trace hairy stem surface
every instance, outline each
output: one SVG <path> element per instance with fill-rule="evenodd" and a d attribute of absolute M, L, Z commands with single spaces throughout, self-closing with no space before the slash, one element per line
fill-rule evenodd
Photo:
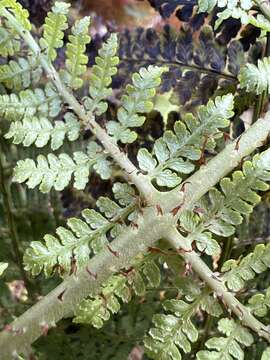
<path fill-rule="evenodd" d="M 192 251 L 182 253 L 183 258 L 191 265 L 192 270 L 196 272 L 201 279 L 212 289 L 219 300 L 239 318 L 244 325 L 250 328 L 255 331 L 258 335 L 264 338 L 270 342 L 270 332 L 268 328 L 254 317 L 248 308 L 241 304 L 234 295 L 230 292 L 222 281 L 223 280 L 218 279 L 215 275 L 204 262 L 196 252 Z M 188 246 L 186 243 L 186 239 L 175 229 L 171 229 L 171 231 L 167 232 L 167 238 L 170 243 L 175 249 L 188 248 Z"/>
<path fill-rule="evenodd" d="M 87 268 L 65 280 L 55 289 L 11 324 L 12 331 L 3 331 L 0 335 L 1 360 L 12 359 L 12 352 L 26 352 L 31 343 L 43 334 L 44 326 L 54 324 L 72 311 L 81 300 L 90 294 L 98 294 L 101 284 L 120 269 L 131 264 L 135 256 L 145 251 L 163 236 L 167 234 L 174 227 L 177 217 L 172 215 L 172 210 L 181 203 L 178 214 L 190 207 L 197 201 L 214 185 L 240 163 L 242 158 L 248 155 L 252 152 L 266 140 L 270 131 L 270 121 L 267 117 L 258 121 L 243 134 L 239 141 L 230 144 L 219 154 L 206 165 L 199 170 L 186 181 L 185 192 L 181 191 L 181 186 L 167 193 L 160 193 L 157 203 L 150 207 L 143 209 L 143 213 L 139 219 L 137 230 L 129 228 L 111 243 L 111 247 L 117 255 L 113 254 L 106 248 L 90 260 Z M 156 205 L 160 205 L 163 211 L 162 217 L 157 211 Z M 90 276 L 87 269 L 98 276 Z M 193 269 L 200 272 L 202 268 Z M 232 300 L 232 306 L 237 305 Z"/>

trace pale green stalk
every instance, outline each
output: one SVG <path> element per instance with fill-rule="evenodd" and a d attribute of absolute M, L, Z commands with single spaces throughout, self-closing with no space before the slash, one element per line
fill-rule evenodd
<path fill-rule="evenodd" d="M 10 325 L 14 332 L 3 331 L 0 335 L 1 360 L 11 359 L 14 351 L 18 353 L 27 351 L 28 347 L 43 333 L 45 324 L 51 326 L 72 312 L 75 306 L 84 298 L 90 294 L 97 294 L 102 283 L 121 268 L 129 267 L 135 256 L 145 251 L 162 237 L 166 238 L 175 225 L 177 217 L 172 215 L 171 211 L 179 204 L 183 202 L 183 194 L 180 187 L 170 192 L 161 194 L 157 203 L 150 207 L 146 208 L 138 222 L 138 229 L 128 229 L 111 243 L 111 248 L 116 252 L 115 256 L 106 248 L 90 260 L 86 268 L 74 276 L 69 277 L 61 284 Z M 229 145 L 219 154 L 205 166 L 204 166 L 188 179 L 185 193 L 183 206 L 179 210 L 179 214 L 185 209 L 189 208 L 214 185 L 234 168 L 243 158 L 251 153 L 266 140 L 270 130 L 270 120 L 266 118 L 258 121 L 247 131 L 243 134 L 239 142 L 239 149 L 236 150 L 236 142 Z M 223 299 L 227 307 L 234 311 L 236 298 L 232 295 Z M 247 325 L 253 328 L 257 327 L 257 319 L 249 318 Z M 160 205 L 163 210 L 163 215 L 158 215 L 156 205 Z M 194 269 L 200 273 L 201 269 L 205 265 L 202 260 L 198 258 L 201 268 Z M 65 291 L 60 301 L 57 297 Z M 91 276 L 87 269 L 98 276 Z M 184 250 L 189 250 L 187 245 Z"/>
<path fill-rule="evenodd" d="M 5 15 L 18 31 L 35 54 L 40 57 L 41 64 L 48 76 L 53 82 L 63 98 L 80 118 L 85 125 L 89 126 L 106 150 L 121 167 L 140 192 L 148 201 L 149 206 L 143 209 L 143 213 L 138 220 L 138 229 L 127 229 L 111 243 L 111 249 L 105 248 L 90 260 L 86 268 L 82 269 L 78 274 L 70 276 L 51 292 L 11 324 L 9 328 L 0 334 L 1 360 L 12 359 L 12 356 L 21 353 L 27 353 L 31 344 L 44 333 L 48 326 L 53 326 L 64 317 L 72 313 L 75 307 L 85 296 L 98 294 L 101 284 L 122 268 L 130 266 L 134 257 L 143 252 L 147 251 L 148 247 L 152 246 L 162 237 L 170 241 L 176 248 L 185 246 L 186 251 L 189 247 L 173 233 L 177 218 L 183 210 L 189 208 L 226 175 L 239 165 L 244 157 L 249 155 L 258 147 L 264 144 L 270 132 L 270 123 L 269 118 L 259 120 L 235 142 L 227 145 L 225 149 L 188 179 L 184 187 L 181 185 L 168 193 L 158 193 L 143 174 L 137 173 L 137 169 L 112 139 L 95 121 L 92 115 L 86 113 L 84 109 L 63 84 L 54 68 L 40 52 L 39 48 L 31 34 L 21 28 L 14 17 L 7 10 Z M 269 341 L 269 335 L 264 326 L 257 321 L 254 317 L 241 308 L 241 313 L 237 311 L 238 301 L 224 286 L 210 279 L 211 272 L 200 258 L 193 253 L 185 253 L 184 257 L 191 262 L 195 270 L 220 297 L 227 307 L 240 317 L 245 324 Z M 178 211 L 174 217 L 176 207 Z"/>

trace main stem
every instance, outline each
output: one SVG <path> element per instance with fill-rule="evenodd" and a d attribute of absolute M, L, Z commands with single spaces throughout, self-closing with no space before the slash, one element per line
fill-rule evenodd
<path fill-rule="evenodd" d="M 138 221 L 138 230 L 129 228 L 115 239 L 111 244 L 114 253 L 105 248 L 89 261 L 87 269 L 83 269 L 75 276 L 68 277 L 65 281 L 11 324 L 10 328 L 0 334 L 1 359 L 11 359 L 15 353 L 27 352 L 30 345 L 43 333 L 47 326 L 51 326 L 71 312 L 81 300 L 90 294 L 97 294 L 102 283 L 123 267 L 129 267 L 136 255 L 145 251 L 159 239 L 161 234 L 167 237 L 174 227 L 177 217 L 172 215 L 172 211 L 175 207 L 179 207 L 178 215 L 184 210 L 190 207 L 203 196 L 206 192 L 240 163 L 242 159 L 264 143 L 270 133 L 270 120 L 266 118 L 258 121 L 235 142 L 230 144 L 217 156 L 188 179 L 185 187 L 181 186 L 167 193 L 160 193 L 154 190 L 147 177 L 137 173 L 137 169 L 130 161 L 125 154 L 121 152 L 117 145 L 84 109 L 62 83 L 56 71 L 40 51 L 39 47 L 30 33 L 22 29 L 10 12 L 5 9 L 4 14 L 21 35 L 32 50 L 41 60 L 42 65 L 47 74 L 51 79 L 64 99 L 84 123 L 90 125 L 93 132 L 108 152 L 127 174 L 138 189 L 150 202 L 152 206 L 145 208 Z M 241 319 L 242 311 L 237 313 L 238 302 L 230 292 L 220 284 L 210 279 L 210 271 L 194 252 L 186 254 L 188 260 L 194 264 L 193 268 L 213 290 L 222 295 L 226 302 Z M 255 330 L 262 336 L 269 339 L 266 330 L 252 318 L 245 312 L 245 324 Z M 157 211 L 157 204 L 163 209 L 163 216 Z M 171 241 L 177 241 L 172 239 L 172 235 L 168 236 Z M 177 248 L 180 243 L 176 243 Z"/>
<path fill-rule="evenodd" d="M 270 342 L 270 332 L 268 328 L 254 317 L 251 313 L 250 310 L 240 303 L 232 293 L 230 292 L 222 281 L 216 278 L 213 273 L 200 257 L 193 251 L 182 253 L 185 260 L 190 264 L 192 268 L 205 283 L 213 290 L 216 295 L 223 303 L 228 308 L 239 318 L 244 325 L 250 328 L 255 331 L 258 335 L 264 338 Z M 171 245 L 176 249 L 189 248 L 185 238 L 181 236 L 176 229 L 172 229 L 168 232 L 166 232 L 166 236 Z"/>
<path fill-rule="evenodd" d="M 134 257 L 145 251 L 159 240 L 162 235 L 166 238 L 171 229 L 175 227 L 176 217 L 172 216 L 171 211 L 176 206 L 183 201 L 183 194 L 180 187 L 170 192 L 161 194 L 157 204 L 143 209 L 143 213 L 138 221 L 138 230 L 129 228 L 111 243 L 111 248 L 118 253 L 117 257 L 105 248 L 90 260 L 87 267 L 75 276 L 69 277 L 61 284 L 11 324 L 11 331 L 2 331 L 0 338 L 1 360 L 7 360 L 12 359 L 12 353 L 27 352 L 28 348 L 43 332 L 46 325 L 52 325 L 74 310 L 75 306 L 84 298 L 90 294 L 94 295 L 98 293 L 101 284 L 120 269 L 124 267 L 129 267 Z M 243 158 L 251 153 L 266 140 L 270 131 L 270 122 L 268 116 L 264 119 L 259 120 L 244 133 L 239 141 L 228 145 L 225 149 L 188 179 L 184 196 L 185 200 L 179 210 L 179 214 L 184 210 L 190 207 L 197 201 L 213 186 L 236 166 Z M 163 210 L 163 217 L 157 212 L 156 205 L 160 205 Z M 201 268 L 194 267 L 195 271 L 201 272 Z M 87 269 L 98 276 L 91 276 Z M 228 303 L 234 305 L 234 301 Z"/>

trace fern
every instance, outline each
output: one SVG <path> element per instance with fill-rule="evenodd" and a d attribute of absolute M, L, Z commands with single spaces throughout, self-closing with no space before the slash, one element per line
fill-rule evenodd
<path fill-rule="evenodd" d="M 86 72 L 87 68 L 88 58 L 85 54 L 86 49 L 86 45 L 90 42 L 91 38 L 88 34 L 88 30 L 90 23 L 90 17 L 85 17 L 84 19 L 78 20 L 72 28 L 72 34 L 68 36 L 69 42 L 67 43 L 66 58 L 66 67 L 67 71 L 64 71 L 64 78 L 66 83 L 72 88 L 77 89 L 83 86 L 83 82 L 82 76 Z"/>
<path fill-rule="evenodd" d="M 240 345 L 243 347 L 248 347 L 254 342 L 253 337 L 248 330 L 232 319 L 227 319 L 225 318 L 218 321 L 218 330 L 227 337 L 214 337 L 208 340 L 205 344 L 207 348 L 212 350 L 204 350 L 197 353 L 196 359 L 201 360 L 225 360 L 234 358 L 235 359 L 244 359 L 244 353 Z"/>
<path fill-rule="evenodd" d="M 107 125 L 108 133 L 114 137 L 116 141 L 120 141 L 123 143 L 131 143 L 135 141 L 137 137 L 136 131 L 132 131 L 128 128 L 138 127 L 142 126 L 145 120 L 145 116 L 138 114 L 150 112 L 153 108 L 153 104 L 152 100 L 156 92 L 156 87 L 158 87 L 161 81 L 161 74 L 166 71 L 166 68 L 155 67 L 150 65 L 148 68 L 143 68 L 137 73 L 133 74 L 132 79 L 132 85 L 128 85 L 126 88 L 126 94 L 122 97 L 121 101 L 123 105 L 120 108 L 117 113 L 118 122 L 113 121 L 109 121 Z"/>
<path fill-rule="evenodd" d="M 179 220 L 179 224 L 181 232 L 185 237 L 190 244 L 195 243 L 198 250 L 212 256 L 219 256 L 221 252 L 220 246 L 216 240 L 212 237 L 211 230 L 215 233 L 220 233 L 221 231 L 224 236 L 224 232 L 225 223 L 223 225 L 222 231 L 219 226 L 216 226 L 218 220 L 215 220 L 215 215 L 212 213 L 208 220 L 205 214 L 203 219 L 200 219 L 200 216 L 195 214 L 193 211 L 189 211 L 187 210 L 181 214 Z M 208 232 L 208 227 L 210 228 L 209 230 Z M 204 212 L 204 208 L 199 208 L 203 209 Z M 208 212 L 211 213 L 211 211 Z"/>
<path fill-rule="evenodd" d="M 45 52 L 49 59 L 53 61 L 57 57 L 56 49 L 61 48 L 63 44 L 64 31 L 68 28 L 67 19 L 67 15 L 70 4 L 65 3 L 56 1 L 52 8 L 52 12 L 49 12 L 45 20 L 43 36 L 40 40 L 40 46 Z"/>
<path fill-rule="evenodd" d="M 216 191 L 212 194 L 214 199 L 215 206 L 222 206 L 228 201 L 227 209 L 222 213 L 222 209 L 217 223 L 214 227 L 214 232 L 220 235 L 228 236 L 234 232 L 233 225 L 237 225 L 242 221 L 242 217 L 238 214 L 248 214 L 252 212 L 253 206 L 259 202 L 260 198 L 255 191 L 266 191 L 270 187 L 265 182 L 270 180 L 270 163 L 269 159 L 270 151 L 267 150 L 261 154 L 255 156 L 252 162 L 245 162 L 243 166 L 243 173 L 236 171 L 233 175 L 233 181 L 225 177 L 220 184 L 226 200 L 224 204 L 221 196 Z M 246 280 L 254 278 L 256 273 L 260 273 L 266 270 L 269 265 L 268 256 L 269 258 L 269 246 L 259 245 L 255 248 L 254 253 L 250 253 L 247 257 L 243 258 L 240 263 L 232 259 L 225 262 L 221 270 L 225 272 L 224 279 L 230 289 L 237 291 L 243 288 Z"/>
<path fill-rule="evenodd" d="M 63 145 L 64 139 L 66 136 L 69 141 L 74 141 L 78 139 L 80 130 L 80 125 L 76 117 L 71 113 L 66 113 L 64 117 L 66 121 L 56 121 L 53 126 L 49 120 L 45 118 L 29 117 L 24 117 L 22 121 L 16 121 L 11 123 L 8 133 L 6 133 L 4 137 L 7 139 L 14 139 L 11 141 L 15 144 L 24 144 L 22 145 L 28 147 L 33 144 L 37 147 L 41 148 L 48 144 L 49 140 L 50 142 L 51 150 L 56 150 Z"/>
<path fill-rule="evenodd" d="M 253 64 L 248 64 L 244 67 L 242 69 L 239 75 L 239 79 L 241 87 L 246 89 L 249 92 L 254 92 L 257 94 L 261 94 L 265 90 L 268 94 L 270 90 L 270 82 L 269 78 L 270 66 L 270 58 L 265 56 L 262 60 L 258 59 L 258 64 L 257 66 Z"/>
<path fill-rule="evenodd" d="M 204 12 L 210 12 L 215 8 L 213 7 L 217 6 L 221 8 L 226 7 L 232 10 L 239 6 L 244 10 L 249 10 L 253 6 L 253 2 L 250 0 L 239 1 L 237 0 L 198 0 L 198 3 L 199 11 Z"/>
<path fill-rule="evenodd" d="M 181 359 L 180 349 L 187 353 L 191 352 L 191 344 L 197 341 L 199 333 L 192 320 L 196 313 L 200 309 L 214 316 L 220 316 L 221 312 L 221 308 L 209 294 L 209 290 L 204 290 L 204 292 L 197 296 L 196 299 L 189 299 L 188 301 L 180 300 L 166 300 L 163 304 L 164 310 L 173 314 L 156 314 L 153 318 L 154 328 L 150 329 L 149 334 L 144 340 L 144 344 L 147 355 L 152 359 L 172 360 Z"/>
<path fill-rule="evenodd" d="M 182 179 L 180 174 L 189 174 L 194 170 L 194 166 L 190 160 L 199 160 L 204 150 L 213 150 L 215 147 L 215 139 L 221 136 L 219 129 L 228 127 L 230 118 L 234 115 L 233 110 L 233 98 L 230 94 L 225 96 L 216 98 L 215 101 L 210 100 L 206 106 L 202 106 L 198 109 L 196 118 L 191 114 L 187 114 L 183 121 L 177 121 L 174 126 L 174 132 L 170 131 L 166 131 L 163 136 L 155 142 L 152 156 L 147 149 L 140 149 L 138 153 L 138 160 L 140 168 L 144 171 L 151 180 L 156 182 L 158 186 L 165 186 L 170 188 L 174 187 L 180 183 Z"/>
<path fill-rule="evenodd" d="M 8 266 L 8 263 L 6 263 L 0 262 L 0 275 L 1 277 L 7 268 Z"/>
<path fill-rule="evenodd" d="M 270 356 L 270 347 L 268 347 L 263 353 L 261 359 L 262 360 L 268 360 L 268 359 Z"/>
<path fill-rule="evenodd" d="M 263 317 L 266 316 L 270 307 L 270 288 L 268 288 L 264 294 L 259 293 L 252 296 L 248 301 L 249 307 L 252 312 L 253 313 L 257 316 L 259 317 Z"/>
<path fill-rule="evenodd" d="M 226 9 L 220 11 L 217 15 L 218 18 L 215 24 L 215 27 L 218 28 L 224 20 L 231 18 L 240 19 L 242 24 L 246 25 L 247 24 L 251 24 L 263 30 L 268 31 L 270 30 L 270 22 L 265 16 L 261 14 L 257 14 L 255 17 L 251 11 L 253 7 L 254 3 L 252 0 L 246 0 L 242 1 L 236 0 L 198 0 L 198 7 L 199 11 L 204 12 L 211 12 L 215 6 Z"/>
<path fill-rule="evenodd" d="M 5 85 L 5 87 L 9 89 L 13 89 L 17 91 L 28 88 L 30 84 L 34 85 L 34 86 L 38 84 L 42 74 L 42 70 L 37 61 L 37 60 L 32 57 L 28 59 L 19 58 L 17 62 L 12 60 L 7 64 L 0 66 L 0 82 Z"/>
<path fill-rule="evenodd" d="M 250 253 L 245 257 L 240 260 L 235 260 L 231 259 L 225 262 L 222 267 L 222 272 L 224 273 L 223 278 L 227 285 L 229 289 L 236 291 L 240 290 L 245 286 L 245 282 L 254 278 L 256 275 L 261 273 L 267 270 L 270 266 L 269 260 L 270 258 L 270 246 L 261 244 L 255 247 L 254 252 Z"/>
<path fill-rule="evenodd" d="M 98 53 L 98 55 L 95 60 L 95 64 L 92 69 L 92 73 L 90 79 L 90 84 L 89 91 L 90 97 L 86 97 L 84 100 L 84 104 L 87 110 L 98 115 L 100 115 L 106 112 L 108 105 L 104 100 L 112 94 L 112 89 L 109 87 L 112 81 L 112 76 L 116 74 L 117 70 L 116 67 L 119 61 L 118 57 L 116 56 L 118 45 L 117 38 L 116 34 L 112 34 L 108 39 L 102 46 Z"/>
<path fill-rule="evenodd" d="M 0 95 L 0 115 L 6 119 L 10 121 L 14 121 L 23 119 L 24 117 L 41 116 L 48 118 L 49 117 L 56 117 L 59 113 L 61 111 L 62 101 L 59 96 L 59 95 L 51 84 L 48 82 L 44 89 L 38 88 L 34 90 L 28 89 L 20 91 L 18 95 L 14 93 L 10 95 Z"/>
<path fill-rule="evenodd" d="M 119 298 L 125 303 L 130 301 L 131 294 L 129 288 L 126 284 L 127 281 L 124 275 L 113 275 L 102 287 L 102 295 L 92 300 L 86 300 L 82 301 L 78 307 L 75 312 L 75 318 L 72 320 L 76 323 L 86 324 L 90 324 L 96 328 L 100 328 L 104 325 L 104 321 L 108 321 L 110 317 L 110 313 L 115 314 L 120 310 L 121 306 L 118 299 Z"/>
<path fill-rule="evenodd" d="M 211 12 L 214 8 L 216 5 L 220 5 L 222 2 L 222 7 L 226 5 L 228 1 L 210 0 L 198 0 L 198 7 L 199 11 L 204 12 Z"/>
<path fill-rule="evenodd" d="M 51 235 L 45 235 L 44 239 L 46 243 L 36 241 L 31 243 L 30 248 L 27 249 L 24 258 L 25 268 L 34 275 L 38 275 L 43 269 L 46 276 L 50 276 L 58 264 L 63 272 L 70 272 L 72 265 L 72 260 L 75 260 L 77 268 L 81 268 L 88 260 L 91 252 L 97 253 L 102 249 L 104 245 L 109 244 L 107 237 L 107 233 L 113 238 L 123 229 L 125 218 L 134 216 L 136 201 L 134 189 L 127 184 L 115 183 L 113 189 L 114 196 L 118 203 L 104 197 L 100 197 L 97 203 L 100 212 L 90 209 L 86 209 L 82 211 L 83 220 L 75 218 L 71 218 L 66 222 L 70 230 L 60 227 L 56 230 L 59 240 L 55 237 Z"/>
<path fill-rule="evenodd" d="M 108 281 L 103 284 L 101 294 L 93 299 L 87 299 L 82 301 L 75 311 L 75 317 L 73 320 L 75 323 L 88 324 L 100 329 L 104 324 L 105 321 L 109 320 L 110 316 L 119 312 L 121 305 L 119 301 L 120 300 L 124 303 L 130 302 L 132 295 L 132 291 L 138 296 L 144 296 L 148 284 L 152 287 L 157 287 L 160 282 L 160 272 L 159 268 L 153 260 L 151 256 L 146 257 L 143 261 L 139 261 L 127 274 L 121 275 L 115 275 L 109 278 Z"/>
<path fill-rule="evenodd" d="M 29 14 L 27 10 L 22 7 L 22 5 L 15 0 L 1 0 L 0 3 L 0 15 L 3 15 L 7 8 L 13 15 L 14 15 L 16 19 L 21 25 L 25 30 L 31 30 L 31 24 L 29 20 Z"/>
<path fill-rule="evenodd" d="M 0 65 L 0 115 L 3 119 L 3 132 L 8 124 L 10 129 L 4 136 L 15 144 L 40 147 L 50 146 L 54 152 L 67 140 L 83 139 L 75 145 L 76 152 L 49 153 L 44 148 L 35 160 L 28 158 L 33 149 L 18 148 L 4 141 L 0 146 L 0 231 L 4 248 L 1 252 L 0 273 L 9 265 L 10 270 L 4 278 L 10 287 L 12 279 L 23 279 L 29 295 L 26 304 L 10 302 L 3 297 L 1 288 L 0 306 L 8 316 L 19 313 L 41 294 L 46 293 L 49 280 L 39 275 L 37 289 L 33 288 L 26 271 L 35 276 L 44 273 L 46 278 L 56 274 L 63 278 L 63 283 L 32 309 L 10 325 L 5 326 L 6 318 L 0 321 L 5 328 L 0 337 L 1 357 L 24 356 L 32 341 L 47 333 L 51 325 L 58 322 L 65 313 L 75 312 L 74 322 L 106 328 L 99 335 L 114 333 L 118 336 L 132 336 L 128 343 L 140 341 L 134 328 L 138 311 L 134 308 L 147 302 L 140 324 L 138 335 L 144 334 L 154 313 L 153 324 L 144 340 L 145 356 L 154 359 L 174 360 L 184 357 L 202 359 L 244 359 L 244 348 L 253 344 L 253 337 L 239 321 L 266 340 L 270 339 L 269 329 L 254 316 L 266 317 L 270 306 L 268 289 L 253 293 L 251 297 L 242 291 L 247 281 L 254 278 L 258 288 L 258 275 L 270 268 L 270 245 L 258 245 L 253 252 L 237 260 L 229 259 L 230 243 L 222 254 L 219 237 L 233 236 L 238 225 L 247 218 L 261 198 L 256 192 L 268 191 L 270 178 L 270 150 L 257 154 L 250 161 L 240 162 L 264 143 L 269 132 L 269 115 L 259 120 L 232 144 L 224 145 L 223 129 L 229 127 L 231 118 L 237 119 L 250 101 L 246 96 L 235 102 L 230 91 L 237 92 L 237 76 L 245 58 L 246 45 L 244 41 L 230 41 L 235 35 L 213 32 L 211 19 L 201 33 L 193 36 L 184 28 L 179 34 L 166 26 L 161 36 L 157 31 L 137 29 L 133 38 L 126 31 L 120 47 L 121 65 L 116 84 L 126 73 L 122 62 L 130 62 L 131 82 L 119 96 L 121 105 L 108 109 L 118 63 L 118 39 L 113 33 L 99 49 L 95 66 L 88 72 L 86 52 L 90 50 L 89 17 L 76 21 L 67 36 L 69 3 L 55 2 L 45 21 L 42 33 L 31 28 L 27 13 L 15 0 L 0 0 L 0 12 L 3 38 L 0 42 L 0 54 L 12 57 Z M 270 14 L 257 2 L 230 0 L 200 0 L 198 9 L 208 11 L 220 6 L 216 27 L 229 16 L 241 20 L 243 24 L 253 24 L 264 31 L 269 29 Z M 146 114 L 153 109 L 157 89 L 160 85 L 168 105 L 172 88 L 178 90 L 182 103 L 197 108 L 190 114 L 180 105 L 181 120 L 177 121 L 169 117 L 154 125 Z M 268 81 L 260 78 L 261 72 L 267 77 L 267 59 L 250 72 L 249 66 L 242 68 L 239 78 L 241 87 L 257 93 L 268 90 Z M 189 18 L 196 2 L 151 0 L 155 7 L 178 16 L 177 6 L 185 5 L 180 16 L 189 11 Z M 79 359 L 83 356 L 105 358 L 104 343 L 90 355 L 85 351 L 78 352 L 70 342 L 70 356 Z M 75 183 L 61 194 L 39 195 L 35 192 L 31 195 L 31 212 L 26 203 L 30 193 L 22 183 L 31 188 L 38 187 L 43 194 L 66 189 L 72 179 Z M 83 326 L 69 328 L 70 322 L 68 318 L 62 324 L 65 338 L 72 331 L 84 332 Z M 212 317 L 221 318 L 222 304 L 237 317 L 213 321 Z M 45 215 L 42 226 L 38 215 L 45 204 L 50 210 L 49 226 Z M 82 202 L 84 209 L 79 217 L 68 218 L 66 227 L 62 225 L 64 215 L 77 213 Z M 130 325 L 129 334 L 116 324 L 112 314 L 118 313 L 124 329 Z M 11 182 L 11 170 L 15 154 L 20 157 Z M 262 47 L 253 48 L 250 59 L 256 59 L 262 52 Z M 207 265 L 212 259 L 214 268 L 221 266 L 221 273 L 213 273 Z M 92 176 L 88 187 L 90 194 L 77 191 L 85 188 L 93 171 L 101 176 Z M 124 149 L 116 143 L 135 143 L 141 125 L 139 141 Z M 112 350 L 107 357 L 127 358 L 116 351 Z M 42 356 L 42 341 L 35 345 L 35 352 Z M 147 137 L 143 137 L 148 124 L 154 128 Z M 189 178 L 185 177 L 203 164 L 202 169 Z M 216 323 L 223 335 L 219 337 L 213 330 Z M 52 347 L 46 356 L 57 359 Z M 86 92 L 83 86 L 89 75 L 90 85 Z M 20 252 L 28 242 L 28 246 L 22 261 Z M 12 271 L 16 261 L 22 275 Z M 66 40 L 65 65 L 61 55 Z M 124 179 L 135 186 L 119 183 L 117 179 Z M 3 214 L 8 216 L 6 223 L 1 229 Z M 134 295 L 141 298 L 126 306 Z M 263 107 L 264 96 L 260 96 L 258 106 Z M 154 289 L 163 279 L 164 288 Z M 69 351 L 65 348 L 59 357 L 64 357 Z M 205 350 L 201 347 L 210 333 Z M 169 64 L 169 70 L 156 65 Z M 156 314 L 162 302 L 164 311 Z M 221 148 L 221 153 L 209 162 L 207 158 L 213 158 Z M 118 102 L 118 93 L 110 101 Z M 7 256 L 10 242 L 12 256 Z M 56 234 L 52 236 L 51 228 L 56 228 Z M 231 256 L 237 259 L 238 249 Z M 101 191 L 112 197 L 100 196 Z M 233 171 L 237 164 L 242 170 Z M 268 356 L 267 348 L 261 359 Z M 201 342 L 195 345 L 202 332 Z M 49 285 L 60 280 L 51 279 Z M 215 93 L 214 100 L 206 101 Z M 78 341 L 83 344 L 81 337 L 77 334 Z M 199 102 L 196 96 L 203 93 Z M 258 351 L 261 356 L 264 344 Z M 213 39 L 219 33 L 220 39 Z"/>
<path fill-rule="evenodd" d="M 216 23 L 216 29 L 223 21 L 232 17 L 236 19 L 240 19 L 242 24 L 251 24 L 265 31 L 269 31 L 270 29 L 270 21 L 260 14 L 256 17 L 247 12 L 247 10 L 240 7 L 236 7 L 236 8 L 229 9 L 229 8 L 218 14 L 218 20 Z"/>
<path fill-rule="evenodd" d="M 74 187 L 80 190 L 84 189 L 88 181 L 89 174 L 91 169 L 95 169 L 103 179 L 108 179 L 111 175 L 110 163 L 107 159 L 107 155 L 101 151 L 101 147 L 94 142 L 90 142 L 85 153 L 80 151 L 73 153 L 73 160 L 68 154 L 60 154 L 58 157 L 52 153 L 47 156 L 47 158 L 43 155 L 39 155 L 37 158 L 37 164 L 31 159 L 19 160 L 14 170 L 14 181 L 21 183 L 27 181 L 28 188 L 33 188 L 39 185 L 40 192 L 46 193 L 50 191 L 53 186 L 58 191 L 63 190 L 70 182 L 72 175 L 74 176 Z"/>
<path fill-rule="evenodd" d="M 120 36 L 119 54 L 120 62 L 119 70 L 115 86 L 121 87 L 129 81 L 131 72 L 137 71 L 142 66 L 147 66 L 151 64 L 155 64 L 169 67 L 169 71 L 163 74 L 162 81 L 159 91 L 166 93 L 173 89 L 174 93 L 173 99 L 177 104 L 184 105 L 187 111 L 192 107 L 196 107 L 200 104 L 206 104 L 209 99 L 217 94 L 217 90 L 221 90 L 229 86 L 231 92 L 236 92 L 237 76 L 241 67 L 246 63 L 246 57 L 249 56 L 249 61 L 252 62 L 257 60 L 259 54 L 254 52 L 254 48 L 250 49 L 249 54 L 246 54 L 249 48 L 249 34 L 239 34 L 240 39 L 235 39 L 222 45 L 222 39 L 234 34 L 232 29 L 224 29 L 224 35 L 219 34 L 219 39 L 215 38 L 215 33 L 211 27 L 205 25 L 198 34 L 192 31 L 192 26 L 188 27 L 183 27 L 178 31 L 167 25 L 160 31 L 150 28 L 144 30 L 140 28 L 133 30 L 123 32 Z M 194 22 L 194 27 L 198 24 Z"/>
<path fill-rule="evenodd" d="M 207 195 L 194 205 L 193 210 L 186 210 L 180 215 L 179 222 L 180 229 L 190 244 L 194 241 L 199 251 L 205 252 L 209 255 L 218 255 L 221 250 L 216 240 L 212 238 L 212 234 L 225 237 L 231 236 L 235 231 L 235 227 L 241 223 L 244 216 L 249 214 L 253 211 L 253 207 L 260 202 L 260 196 L 254 191 L 267 191 L 270 187 L 264 182 L 270 180 L 269 173 L 269 149 L 267 151 L 255 156 L 252 162 L 246 161 L 243 165 L 243 172 L 239 171 L 235 171 L 232 175 L 232 179 L 227 178 L 223 178 L 220 183 L 221 192 L 215 188 L 211 189 Z"/>
<path fill-rule="evenodd" d="M 0 56 L 6 57 L 11 56 L 13 56 L 19 52 L 21 48 L 20 38 L 19 37 L 12 29 L 6 28 L 2 26 L 1 28 L 0 26 Z"/>

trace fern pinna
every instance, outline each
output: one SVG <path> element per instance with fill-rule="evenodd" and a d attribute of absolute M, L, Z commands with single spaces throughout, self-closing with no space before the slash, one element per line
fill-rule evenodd
<path fill-rule="evenodd" d="M 25 9 L 16 0 L 0 0 L 1 32 L 0 55 L 5 59 L 0 67 L 1 94 L 0 99 L 0 110 L 3 126 L 3 138 L 22 149 L 34 146 L 38 156 L 19 157 L 13 173 L 13 182 L 24 188 L 38 188 L 44 194 L 71 188 L 75 191 L 85 190 L 86 198 L 89 179 L 97 175 L 102 181 L 110 179 L 112 186 L 110 195 L 99 197 L 92 208 L 81 209 L 81 216 L 70 218 L 56 228 L 56 235 L 46 233 L 43 240 L 37 239 L 28 243 L 23 258 L 24 270 L 31 276 L 43 275 L 53 281 L 58 275 L 63 281 L 10 324 L 5 326 L 0 335 L 1 359 L 23 358 L 36 351 L 29 346 L 64 318 L 73 317 L 73 323 L 93 326 L 99 329 L 107 326 L 112 315 L 121 317 L 133 300 L 139 297 L 142 304 L 151 291 L 159 291 L 161 286 L 170 284 L 173 292 L 161 291 L 159 298 L 154 300 L 152 324 L 148 323 L 133 344 L 143 345 L 146 358 L 170 360 L 192 357 L 199 359 L 242 359 L 260 336 L 262 344 L 260 355 L 263 360 L 269 357 L 270 332 L 265 320 L 269 309 L 269 286 L 250 292 L 269 267 L 269 244 L 260 244 L 240 258 L 231 258 L 225 249 L 226 239 L 233 239 L 239 225 L 248 218 L 269 188 L 270 174 L 270 151 L 267 147 L 270 128 L 269 113 L 260 118 L 255 116 L 253 124 L 237 139 L 232 138 L 231 120 L 236 117 L 234 96 L 228 91 L 218 93 L 204 105 L 183 114 L 157 139 L 140 148 L 132 162 L 128 146 L 139 143 L 138 132 L 147 120 L 147 114 L 153 110 L 162 79 L 170 75 L 171 67 L 158 66 L 153 62 L 133 73 L 119 98 L 119 105 L 114 113 L 109 111 L 113 94 L 112 81 L 118 70 L 118 36 L 114 33 L 106 38 L 89 73 L 86 52 L 91 39 L 89 34 L 90 18 L 85 17 L 70 26 L 69 16 L 70 4 L 56 1 L 47 15 L 41 32 L 35 33 Z M 231 16 L 259 28 L 263 36 L 269 31 L 270 9 L 261 1 L 198 1 L 197 8 L 199 12 L 207 12 L 219 7 L 216 26 Z M 266 56 L 256 64 L 246 64 L 233 73 L 237 89 L 251 93 L 260 103 L 259 114 L 269 91 L 269 60 Z M 9 273 L 8 263 L 1 259 L 0 272 L 4 280 Z M 59 53 L 64 48 L 65 59 L 60 70 L 56 70 Z M 171 12 L 183 1 L 176 1 Z"/>

